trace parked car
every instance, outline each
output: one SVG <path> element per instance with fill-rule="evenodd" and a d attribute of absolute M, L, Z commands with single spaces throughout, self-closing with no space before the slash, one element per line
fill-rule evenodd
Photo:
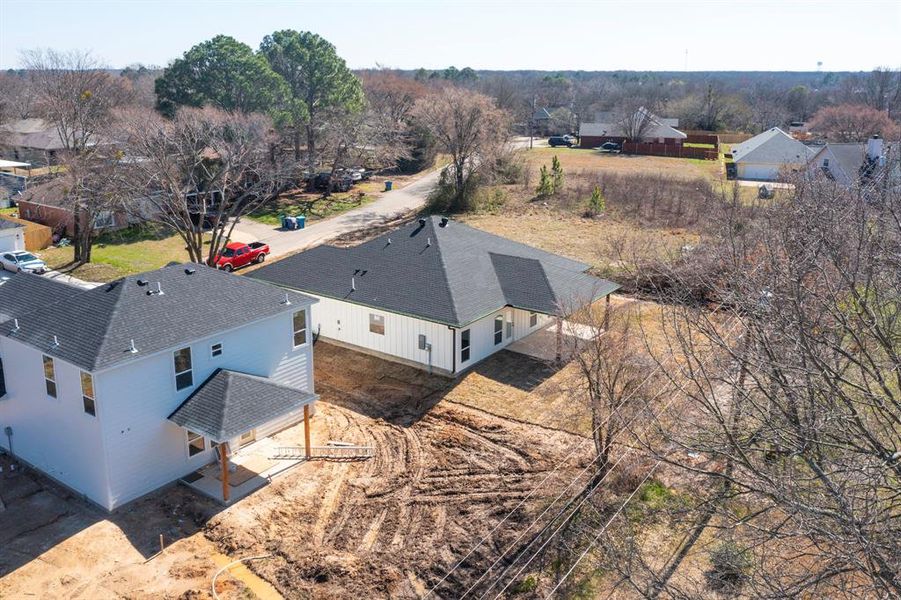
<path fill-rule="evenodd" d="M 313 182 L 315 190 L 324 190 L 329 189 L 333 192 L 344 192 L 349 191 L 353 184 L 353 179 L 347 175 L 341 174 L 336 174 L 333 178 L 330 172 L 319 172 L 316 176 Z"/>
<path fill-rule="evenodd" d="M 561 136 L 551 136 L 548 140 L 549 146 L 554 147 L 561 146 L 572 147 L 576 144 L 576 140 L 573 136 L 567 135 Z"/>
<path fill-rule="evenodd" d="M 25 272 L 41 274 L 47 272 L 48 268 L 44 261 L 26 251 L 16 251 L 12 252 L 6 252 L 0 255 L 0 265 L 5 270 L 15 272 Z"/>
<path fill-rule="evenodd" d="M 255 242 L 248 244 L 236 242 L 232 242 L 227 244 L 216 260 L 216 267 L 225 271 L 231 272 L 236 269 L 255 263 L 261 263 L 265 261 L 266 257 L 270 252 L 270 247 L 266 244 L 262 242 Z"/>
<path fill-rule="evenodd" d="M 603 152 L 617 153 L 621 152 L 622 147 L 619 143 L 613 142 L 608 141 L 601 145 L 598 149 Z"/>

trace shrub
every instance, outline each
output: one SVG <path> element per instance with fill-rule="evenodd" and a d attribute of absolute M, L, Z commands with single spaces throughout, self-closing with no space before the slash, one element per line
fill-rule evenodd
<path fill-rule="evenodd" d="M 725 541 L 716 546 L 708 553 L 712 568 L 706 574 L 708 585 L 715 590 L 733 593 L 739 590 L 748 579 L 748 574 L 751 568 L 751 559 L 747 552 L 731 541 Z"/>
<path fill-rule="evenodd" d="M 595 217 L 605 212 L 606 210 L 606 200 L 600 187 L 596 185 L 593 189 L 588 204 L 587 216 Z"/>
<path fill-rule="evenodd" d="M 539 172 L 539 183 L 536 189 L 536 193 L 539 198 L 546 198 L 552 195 L 555 192 L 552 178 L 550 175 L 546 166 L 542 165 Z"/>
<path fill-rule="evenodd" d="M 552 165 L 551 169 L 553 193 L 558 192 L 563 189 L 564 183 L 564 174 L 563 169 L 557 156 L 555 155 L 552 160 Z"/>

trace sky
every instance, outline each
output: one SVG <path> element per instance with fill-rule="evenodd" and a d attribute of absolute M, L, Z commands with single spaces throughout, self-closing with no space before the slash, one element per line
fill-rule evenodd
<path fill-rule="evenodd" d="M 286 1 L 184 0 L 180 2 L 135 0 L 115 2 L 104 0 L 0 0 L 0 69 L 21 67 L 21 50 L 38 47 L 87 50 L 112 69 L 136 63 L 163 66 L 196 44 L 219 34 L 230 35 L 256 49 L 265 34 L 282 29 L 311 30 L 332 42 L 351 68 L 443 68 L 451 65 L 478 69 L 706 71 L 710 70 L 815 71 L 819 67 L 825 71 L 866 71 L 878 66 L 901 67 L 901 0 L 784 1 L 778 2 L 738 0 L 704 1 L 481 1 Z"/>

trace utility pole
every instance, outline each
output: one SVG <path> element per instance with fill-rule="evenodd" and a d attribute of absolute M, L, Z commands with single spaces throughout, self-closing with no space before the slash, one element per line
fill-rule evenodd
<path fill-rule="evenodd" d="M 529 116 L 529 136 L 530 140 L 529 147 L 530 151 L 533 147 L 533 136 L 534 120 L 534 116 L 536 108 L 536 98 L 534 94 L 531 103 L 531 108 Z"/>

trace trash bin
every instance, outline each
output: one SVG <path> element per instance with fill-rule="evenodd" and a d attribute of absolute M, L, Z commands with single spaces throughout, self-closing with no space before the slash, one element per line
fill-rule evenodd
<path fill-rule="evenodd" d="M 280 222 L 282 230 L 283 229 L 287 229 L 286 220 L 286 215 L 284 214 L 280 214 L 279 217 Z"/>
<path fill-rule="evenodd" d="M 385 191 L 391 191 L 393 188 L 393 181 L 388 180 L 386 181 L 385 182 Z"/>
<path fill-rule="evenodd" d="M 295 218 L 298 230 L 299 229 L 304 229 L 305 225 L 305 215 L 299 215 L 295 217 Z"/>
<path fill-rule="evenodd" d="M 294 217 L 287 216 L 286 218 L 285 216 L 285 228 L 289 230 L 293 230 L 297 229 L 297 225 L 296 221 Z"/>

